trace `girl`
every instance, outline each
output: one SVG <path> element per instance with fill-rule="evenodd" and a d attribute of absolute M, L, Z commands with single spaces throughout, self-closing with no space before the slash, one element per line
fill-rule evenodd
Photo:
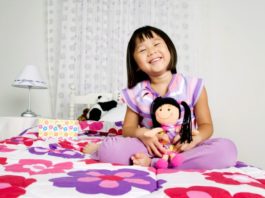
<path fill-rule="evenodd" d="M 177 53 L 174 45 L 169 37 L 161 30 L 157 28 L 149 26 L 145 26 L 138 29 L 134 32 L 128 44 L 127 53 L 127 65 L 128 87 L 122 91 L 123 97 L 128 106 L 125 117 L 123 127 L 123 137 L 106 137 L 101 144 L 96 146 L 90 145 L 83 149 L 85 153 L 93 153 L 94 158 L 104 162 L 127 164 L 131 163 L 135 165 L 148 166 L 153 165 L 152 160 L 153 157 L 161 157 L 167 151 L 161 144 L 157 136 L 147 136 L 143 134 L 150 131 L 153 125 L 150 113 L 150 106 L 153 100 L 158 97 L 171 97 L 178 101 L 184 101 L 190 106 L 192 117 L 192 128 L 194 129 L 192 133 L 192 141 L 189 143 L 186 142 L 182 143 L 177 139 L 175 140 L 178 157 L 181 161 L 176 168 L 181 169 L 204 169 L 223 168 L 232 166 L 236 163 L 237 153 L 235 145 L 229 140 L 221 138 L 209 139 L 213 133 L 213 126 L 210 112 L 208 104 L 207 93 L 202 79 L 185 76 L 176 72 Z"/>

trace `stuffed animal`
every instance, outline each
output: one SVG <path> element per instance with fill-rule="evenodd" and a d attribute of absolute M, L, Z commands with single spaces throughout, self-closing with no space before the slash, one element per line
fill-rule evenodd
<path fill-rule="evenodd" d="M 100 96 L 98 96 L 98 100 L 96 105 L 93 106 L 89 112 L 88 120 L 93 120 L 97 121 L 100 120 L 101 116 L 111 109 L 116 107 L 117 105 L 117 101 L 113 100 L 104 99 L 104 97 Z"/>
<path fill-rule="evenodd" d="M 185 101 L 181 102 L 181 104 L 184 108 L 184 116 L 182 121 L 181 118 L 181 108 L 179 103 L 175 99 L 167 97 L 163 98 L 158 96 L 151 105 L 151 116 L 153 123 L 154 128 L 150 131 L 146 132 L 145 135 L 150 137 L 156 135 L 161 143 L 167 151 L 156 163 L 155 166 L 157 168 L 173 168 L 179 165 L 181 160 L 176 152 L 175 147 L 173 143 L 174 138 L 178 135 L 180 135 L 180 142 L 182 143 L 186 142 L 189 143 L 192 141 L 191 112 L 189 107 Z"/>
<path fill-rule="evenodd" d="M 87 117 L 88 111 L 89 113 L 89 108 L 85 108 L 83 111 L 82 115 L 80 115 L 77 119 L 77 120 L 82 121 L 84 121 L 88 119 Z"/>

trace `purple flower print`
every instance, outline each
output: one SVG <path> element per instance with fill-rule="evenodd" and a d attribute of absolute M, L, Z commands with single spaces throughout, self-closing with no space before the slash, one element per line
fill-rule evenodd
<path fill-rule="evenodd" d="M 149 176 L 149 173 L 143 171 L 131 169 L 108 170 L 98 169 L 92 169 L 92 170 L 68 172 L 69 177 L 64 177 L 51 179 L 50 181 L 53 182 L 53 185 L 59 187 L 75 187 L 78 192 L 89 194 L 94 194 L 101 193 L 111 195 L 121 195 L 126 193 L 130 191 L 134 187 L 146 190 L 150 192 L 157 190 L 157 181 Z"/>
<path fill-rule="evenodd" d="M 235 167 L 240 168 L 245 167 L 247 167 L 250 166 L 245 163 L 240 161 L 237 161 L 235 165 Z"/>
<path fill-rule="evenodd" d="M 61 148 L 60 146 L 54 144 L 50 144 L 50 148 L 38 147 L 30 147 L 29 150 L 30 153 L 39 155 L 43 155 L 47 153 L 48 155 L 60 157 L 65 158 L 84 158 L 84 154 L 83 154 L 79 152 L 74 150 Z"/>
<path fill-rule="evenodd" d="M 123 123 L 123 121 L 117 121 L 116 123 L 115 121 L 115 125 L 118 127 L 122 127 Z"/>

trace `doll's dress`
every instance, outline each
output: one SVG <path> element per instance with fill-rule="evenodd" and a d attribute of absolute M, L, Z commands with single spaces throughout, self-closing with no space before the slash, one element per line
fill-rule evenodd
<path fill-rule="evenodd" d="M 166 133 L 169 136 L 170 142 L 166 144 L 163 144 L 164 148 L 167 150 L 166 155 L 175 154 L 175 156 L 171 159 L 166 160 L 162 158 L 158 159 L 159 160 L 155 163 L 155 167 L 161 169 L 170 168 L 174 168 L 181 164 L 181 160 L 178 154 L 174 151 L 174 146 L 176 146 L 172 144 L 172 142 L 175 136 L 178 135 L 179 132 L 181 128 L 181 124 L 179 123 L 175 124 L 163 124 L 161 127 Z"/>

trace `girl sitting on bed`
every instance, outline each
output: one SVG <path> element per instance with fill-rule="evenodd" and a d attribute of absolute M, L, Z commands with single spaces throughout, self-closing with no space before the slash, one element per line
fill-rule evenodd
<path fill-rule="evenodd" d="M 208 104 L 207 93 L 202 79 L 193 77 L 189 77 L 176 72 L 177 55 L 175 47 L 171 40 L 166 33 L 156 27 L 146 26 L 138 29 L 134 32 L 128 44 L 127 53 L 127 65 L 128 87 L 122 91 L 123 99 L 128 105 L 123 126 L 123 136 L 106 137 L 100 145 L 89 145 L 84 148 L 84 153 L 93 153 L 92 157 L 103 162 L 138 165 L 143 166 L 152 166 L 154 158 L 161 157 L 166 153 L 166 150 L 159 141 L 158 136 L 145 136 L 147 132 L 152 130 L 153 125 L 150 113 L 150 106 L 154 99 L 158 97 L 170 97 L 178 101 L 185 101 L 189 106 L 191 110 L 192 128 L 192 140 L 189 144 L 187 141 L 183 142 L 178 139 L 174 140 L 179 162 L 175 168 L 180 169 L 205 169 L 226 168 L 235 164 L 237 157 L 237 151 L 233 142 L 227 139 L 219 138 L 210 139 L 213 133 L 213 126 L 210 111 Z"/>

